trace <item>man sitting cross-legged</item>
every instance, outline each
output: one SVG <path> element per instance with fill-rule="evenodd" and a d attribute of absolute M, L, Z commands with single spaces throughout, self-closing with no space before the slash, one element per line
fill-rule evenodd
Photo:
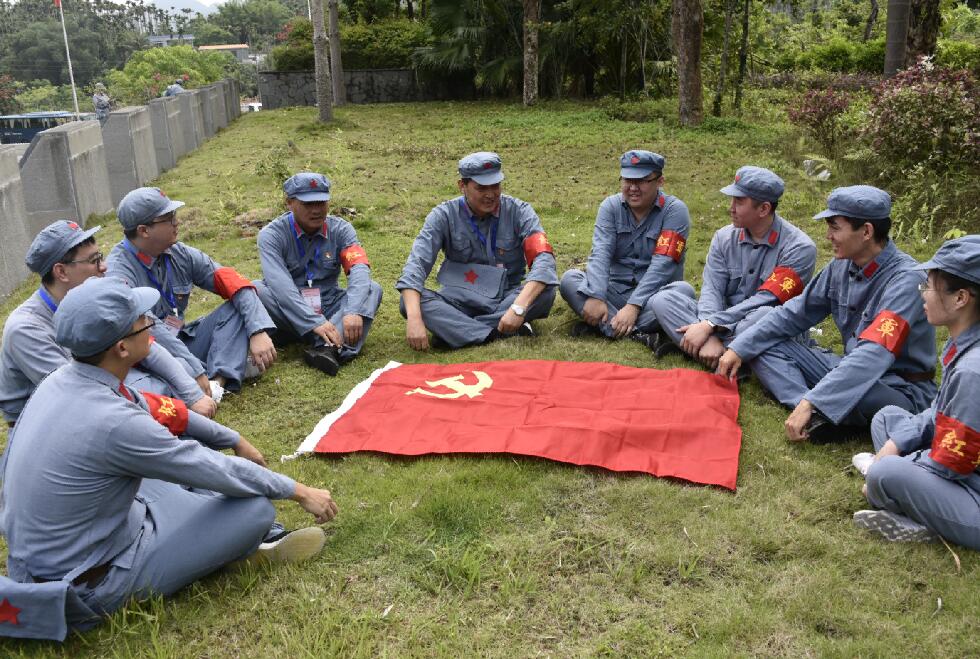
<path fill-rule="evenodd" d="M 154 288 L 130 288 L 115 278 L 91 278 L 67 293 L 55 315 L 56 338 L 75 358 L 43 381 L 24 409 L 4 453 L 1 526 L 8 543 L 8 578 L 0 578 L 0 596 L 20 613 L 19 625 L 0 624 L 0 634 L 62 638 L 66 627 L 86 629 L 133 598 L 167 595 L 239 558 L 285 560 L 311 557 L 323 546 L 324 534 L 318 527 L 287 533 L 274 522 L 275 511 L 270 499 L 293 499 L 322 523 L 333 518 L 338 510 L 328 491 L 312 488 L 266 469 L 262 455 L 239 434 L 189 410 L 178 400 L 132 390 L 123 383 L 130 368 L 148 355 L 153 317 L 148 315 L 160 297 Z M 222 455 L 221 449 L 232 449 L 237 457 Z"/>

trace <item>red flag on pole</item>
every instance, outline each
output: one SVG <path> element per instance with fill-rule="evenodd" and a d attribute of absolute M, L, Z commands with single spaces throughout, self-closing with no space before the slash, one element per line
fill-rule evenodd
<path fill-rule="evenodd" d="M 339 453 L 370 450 L 402 455 L 457 453 L 511 453 L 619 471 L 633 471 L 735 489 L 741 436 L 737 420 L 739 397 L 735 384 L 712 374 L 685 369 L 657 370 L 610 364 L 529 360 L 438 365 L 402 365 L 392 362 L 355 388 L 337 411 L 325 417 L 296 452 Z"/>
<path fill-rule="evenodd" d="M 60 8 L 61 6 L 61 0 L 54 0 L 54 4 L 55 6 Z"/>

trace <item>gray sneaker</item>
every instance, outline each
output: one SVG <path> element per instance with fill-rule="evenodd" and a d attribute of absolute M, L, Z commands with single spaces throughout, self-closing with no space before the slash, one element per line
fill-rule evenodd
<path fill-rule="evenodd" d="M 886 510 L 861 510 L 854 513 L 853 518 L 855 525 L 879 536 L 889 541 L 898 542 L 930 542 L 937 539 L 937 535 L 925 526 L 905 516 Z"/>
<path fill-rule="evenodd" d="M 306 527 L 281 534 L 273 540 L 261 543 L 256 552 L 248 559 L 275 563 L 286 562 L 296 562 L 306 560 L 319 553 L 325 542 L 325 535 L 321 527 Z"/>

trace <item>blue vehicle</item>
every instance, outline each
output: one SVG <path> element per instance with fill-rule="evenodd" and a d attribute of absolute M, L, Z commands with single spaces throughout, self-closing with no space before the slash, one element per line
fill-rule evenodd
<path fill-rule="evenodd" d="M 0 144 L 29 143 L 38 132 L 64 124 L 75 119 L 75 113 L 64 111 L 44 111 L 13 115 L 0 116 Z M 85 114 L 81 118 L 88 118 Z"/>

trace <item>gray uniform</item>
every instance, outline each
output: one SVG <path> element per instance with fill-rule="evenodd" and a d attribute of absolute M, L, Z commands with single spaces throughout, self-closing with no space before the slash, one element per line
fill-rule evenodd
<path fill-rule="evenodd" d="M 657 320 L 651 304 L 654 294 L 670 283 L 683 281 L 686 253 L 685 248 L 690 228 L 688 208 L 681 200 L 661 192 L 656 202 L 642 222 L 636 224 L 631 210 L 620 193 L 609 196 L 601 203 L 598 211 L 586 270 L 572 269 L 563 274 L 560 287 L 561 295 L 578 316 L 582 316 L 584 305 L 590 297 L 606 301 L 608 320 L 600 328 L 604 335 L 612 337 L 615 333 L 609 322 L 621 308 L 630 303 L 641 308 L 635 325 L 638 331 L 649 332 L 656 328 Z"/>
<path fill-rule="evenodd" d="M 834 259 L 806 287 L 802 294 L 775 308 L 733 340 L 729 347 L 750 364 L 763 385 L 783 404 L 793 409 L 804 397 L 836 425 L 868 426 L 875 413 L 889 404 L 917 413 L 926 408 L 934 396 L 935 332 L 925 317 L 917 287 L 926 277 L 913 269 L 918 263 L 889 241 L 876 258 L 861 269 L 848 259 Z M 831 314 L 844 342 L 844 356 L 791 340 L 822 320 Z"/>
<path fill-rule="evenodd" d="M 662 329 L 678 345 L 683 337 L 676 328 L 706 320 L 717 326 L 716 334 L 726 345 L 742 330 L 753 323 L 773 306 L 779 305 L 800 294 L 813 275 L 816 257 L 816 246 L 806 234 L 776 214 L 767 238 L 757 243 L 746 230 L 730 225 L 718 230 L 712 239 L 703 273 L 700 299 L 695 303 L 694 288 L 686 282 L 677 282 L 666 286 L 653 296 L 652 307 Z"/>
<path fill-rule="evenodd" d="M 104 93 L 95 93 L 92 98 L 97 120 L 104 124 L 111 110 L 111 102 L 109 96 Z"/>
<path fill-rule="evenodd" d="M 37 291 L 13 311 L 4 325 L 3 342 L 0 348 L 0 410 L 8 423 L 14 423 L 36 387 L 50 373 L 71 360 L 70 352 L 55 341 L 54 312 Z M 132 369 L 126 379 L 126 384 L 134 389 L 175 396 L 192 405 L 203 397 L 203 392 L 178 361 L 159 345 L 154 344 L 148 357 L 141 363 L 143 369 Z"/>
<path fill-rule="evenodd" d="M 354 228 L 345 220 L 332 216 L 327 217 L 321 231 L 312 236 L 305 234 L 295 223 L 291 213 L 287 212 L 271 222 L 259 232 L 258 245 L 264 279 L 254 282 L 261 301 L 277 326 L 277 338 L 304 339 L 314 345 L 323 345 L 323 340 L 311 331 L 328 319 L 342 333 L 344 315 L 357 314 L 364 318 L 362 338 L 355 346 L 344 345 L 339 352 L 342 360 L 351 359 L 360 352 L 382 299 L 382 287 L 370 278 L 371 271 L 366 254 L 359 243 Z M 301 292 L 305 289 L 317 289 L 315 299 L 321 310 L 317 312 Z M 341 267 L 345 272 L 348 284 L 346 290 L 338 285 Z"/>
<path fill-rule="evenodd" d="M 132 287 L 151 287 L 160 291 L 162 297 L 152 312 L 162 320 L 171 315 L 182 320 L 194 286 L 219 294 L 228 301 L 210 313 L 184 325 L 177 335 L 180 341 L 174 341 L 165 328 L 155 330 L 154 335 L 171 353 L 185 361 L 192 376 L 205 371 L 210 379 L 219 376 L 226 377 L 228 390 L 238 390 L 245 371 L 250 338 L 255 332 L 275 330 L 275 326 L 257 295 L 254 285 L 232 269 L 223 267 L 199 250 L 179 242 L 154 259 L 139 251 L 125 238 L 111 250 L 107 260 L 107 274 L 123 280 Z"/>
<path fill-rule="evenodd" d="M 237 433 L 190 411 L 183 437 L 177 437 L 150 415 L 145 397 L 123 386 L 115 376 L 100 368 L 73 361 L 46 377 L 26 406 L 4 454 L 3 508 L 0 517 L 8 545 L 8 572 L 11 580 L 22 583 L 38 582 L 61 595 L 66 605 L 69 626 L 86 629 L 134 596 L 167 595 L 226 564 L 255 550 L 274 522 L 274 509 L 269 499 L 289 498 L 295 491 L 295 481 L 247 461 L 211 450 L 234 447 L 240 439 Z M 71 579 L 94 568 L 107 569 L 101 578 L 72 584 Z"/>
<path fill-rule="evenodd" d="M 406 264 L 396 285 L 397 290 L 412 289 L 420 292 L 423 321 L 430 331 L 453 348 L 484 342 L 519 294 L 525 281 L 542 282 L 546 287 L 526 309 L 525 320 L 530 321 L 547 316 L 552 306 L 558 281 L 555 260 L 539 220 L 530 204 L 507 195 L 501 195 L 498 213 L 486 220 L 473 217 L 462 196 L 442 203 L 431 211 L 413 245 Z M 445 260 L 437 278 L 442 287 L 438 292 L 425 288 L 425 283 L 440 251 L 445 251 Z M 403 303 L 400 311 L 405 315 Z"/>
<path fill-rule="evenodd" d="M 964 469 L 955 470 L 946 465 L 964 454 L 962 442 L 968 442 L 975 448 L 980 441 L 980 406 L 976 397 L 980 391 L 980 325 L 974 325 L 954 339 L 949 340 L 943 350 L 944 372 L 938 395 L 929 408 L 916 415 L 897 407 L 885 407 L 874 417 L 871 427 L 876 451 L 892 438 L 903 456 L 888 456 L 871 465 L 867 472 L 868 500 L 875 506 L 908 516 L 957 544 L 980 550 L 980 474 L 975 463 L 967 464 Z"/>

